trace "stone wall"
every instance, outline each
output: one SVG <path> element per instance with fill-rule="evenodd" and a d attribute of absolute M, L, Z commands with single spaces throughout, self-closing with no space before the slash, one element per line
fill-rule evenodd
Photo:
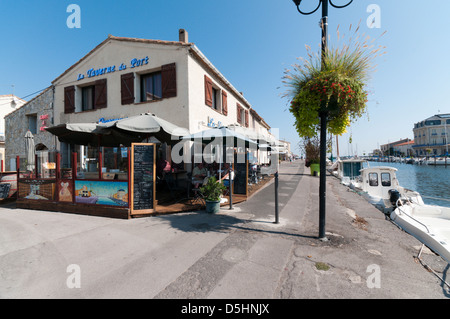
<path fill-rule="evenodd" d="M 45 126 L 50 127 L 53 121 L 53 104 L 54 100 L 53 87 L 49 87 L 36 97 L 18 109 L 5 116 L 5 170 L 9 171 L 16 168 L 11 163 L 15 161 L 16 157 L 20 156 L 22 163 L 25 158 L 25 135 L 29 127 L 29 120 L 30 116 L 36 116 L 37 120 L 36 131 L 34 135 L 34 142 L 37 147 L 45 147 L 50 150 L 56 149 L 56 140 L 55 136 L 45 130 L 41 131 L 41 127 Z M 41 120 L 41 117 L 46 118 Z"/>

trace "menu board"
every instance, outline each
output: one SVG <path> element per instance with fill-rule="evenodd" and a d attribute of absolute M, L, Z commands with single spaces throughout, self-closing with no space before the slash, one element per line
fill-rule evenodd
<path fill-rule="evenodd" d="M 155 211 L 155 179 L 156 161 L 156 145 L 147 143 L 138 143 L 132 144 L 131 151 L 131 182 L 130 180 L 131 188 L 131 213 L 134 214 L 151 213 Z"/>
<path fill-rule="evenodd" d="M 233 193 L 235 194 L 239 194 L 248 195 L 247 193 L 248 177 L 248 160 L 247 156 L 244 156 L 236 154 L 235 159 L 234 167 L 234 171 L 235 175 L 233 183 Z M 241 163 L 241 162 L 245 157 L 245 162 Z M 239 159 L 240 161 L 237 160 Z"/>

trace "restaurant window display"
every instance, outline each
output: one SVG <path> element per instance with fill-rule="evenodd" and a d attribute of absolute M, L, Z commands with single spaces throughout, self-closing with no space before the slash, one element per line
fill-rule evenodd
<path fill-rule="evenodd" d="M 99 148 L 95 146 L 80 146 L 80 151 L 77 155 L 77 179 L 99 179 Z"/>
<path fill-rule="evenodd" d="M 128 147 L 102 147 L 102 161 L 103 159 L 102 168 L 102 178 L 110 180 L 128 180 Z"/>

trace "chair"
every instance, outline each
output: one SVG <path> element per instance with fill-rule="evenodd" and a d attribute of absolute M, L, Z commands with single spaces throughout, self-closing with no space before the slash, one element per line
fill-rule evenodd
<path fill-rule="evenodd" d="M 164 177 L 164 179 L 169 190 L 171 194 L 172 199 L 175 199 L 176 197 L 176 193 L 177 193 L 185 189 L 184 187 L 179 187 L 173 176 L 174 175 L 170 173 L 166 173 Z"/>
<path fill-rule="evenodd" d="M 207 204 L 206 203 L 202 194 L 199 188 L 193 188 L 192 185 L 192 173 L 187 173 L 187 198 L 188 198 L 191 205 L 194 205 L 199 204 L 203 206 Z M 191 196 L 191 191 L 193 194 L 193 196 Z"/>

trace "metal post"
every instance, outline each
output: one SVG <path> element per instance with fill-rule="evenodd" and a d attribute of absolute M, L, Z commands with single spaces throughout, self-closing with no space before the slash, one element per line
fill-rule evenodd
<path fill-rule="evenodd" d="M 320 175 L 319 198 L 319 240 L 326 240 L 325 232 L 326 233 L 325 227 L 326 215 L 326 146 L 327 124 L 327 114 L 323 109 L 320 115 L 321 122 L 320 139 Z M 327 48 L 328 26 L 328 0 L 322 0 L 322 67 L 324 67 L 324 61 Z"/>
<path fill-rule="evenodd" d="M 321 118 L 321 123 L 320 146 L 320 174 L 319 197 L 319 240 L 326 240 L 325 232 L 326 208 L 326 130 L 327 116 L 326 112 L 322 112 L 320 116 Z"/>
<path fill-rule="evenodd" d="M 325 215 L 326 193 L 326 142 L 327 120 L 328 115 L 325 109 L 323 107 L 320 113 L 321 125 L 320 148 L 320 177 L 319 200 L 319 239 L 324 240 L 328 240 L 325 236 Z M 330 3 L 333 7 L 338 9 L 348 7 L 354 0 L 350 0 L 346 5 L 335 5 L 332 0 L 319 0 L 318 6 L 313 10 L 309 12 L 303 12 L 300 8 L 302 0 L 293 0 L 294 4 L 296 5 L 299 12 L 304 15 L 310 15 L 317 11 L 322 4 L 322 20 L 321 24 L 322 32 L 322 68 L 324 65 L 323 63 L 327 48 L 328 26 L 328 4 Z"/>
<path fill-rule="evenodd" d="M 275 174 L 275 222 L 273 223 L 278 224 L 279 224 L 279 214 L 278 195 L 279 179 L 279 175 L 278 170 Z"/>
<path fill-rule="evenodd" d="M 231 176 L 233 171 L 232 167 L 232 163 L 230 163 L 229 174 L 229 199 L 230 203 L 229 206 L 229 210 L 233 210 L 232 195 L 233 190 L 232 183 L 232 176 Z"/>

